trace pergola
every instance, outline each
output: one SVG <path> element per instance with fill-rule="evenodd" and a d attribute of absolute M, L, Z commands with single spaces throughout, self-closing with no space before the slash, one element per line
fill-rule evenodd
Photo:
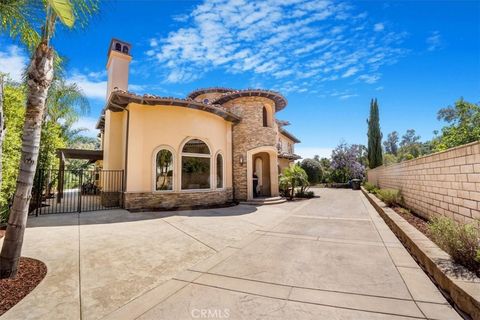
<path fill-rule="evenodd" d="M 58 185 L 57 202 L 59 202 L 63 197 L 64 182 L 65 160 L 68 159 L 74 159 L 87 160 L 92 163 L 98 160 L 103 160 L 103 150 L 96 150 L 74 149 L 70 149 L 62 148 L 57 150 L 57 156 L 60 161 L 59 165 L 58 178 Z"/>

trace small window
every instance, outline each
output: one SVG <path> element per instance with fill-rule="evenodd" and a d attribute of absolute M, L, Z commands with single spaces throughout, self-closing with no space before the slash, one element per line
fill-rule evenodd
<path fill-rule="evenodd" d="M 123 46 L 122 52 L 125 54 L 128 54 L 129 51 L 127 46 Z"/>
<path fill-rule="evenodd" d="M 121 53 L 121 44 L 119 43 L 115 43 L 115 49 L 116 51 L 120 51 Z"/>
<path fill-rule="evenodd" d="M 163 149 L 157 153 L 156 158 L 156 171 L 155 190 L 160 191 L 173 190 L 173 154 L 169 150 Z"/>
<path fill-rule="evenodd" d="M 221 154 L 218 154 L 216 160 L 216 172 L 217 178 L 216 176 L 217 182 L 217 183 L 216 187 L 219 189 L 223 188 L 223 158 Z"/>
<path fill-rule="evenodd" d="M 268 127 L 268 115 L 267 110 L 264 106 L 263 108 L 263 127 Z"/>
<path fill-rule="evenodd" d="M 196 139 L 192 139 L 183 146 L 182 153 L 182 173 L 181 184 L 182 190 L 201 189 L 210 189 L 211 186 L 210 181 L 210 151 L 207 145 L 203 141 Z"/>
<path fill-rule="evenodd" d="M 203 102 L 204 104 L 208 104 L 209 103 L 209 99 L 204 99 Z"/>

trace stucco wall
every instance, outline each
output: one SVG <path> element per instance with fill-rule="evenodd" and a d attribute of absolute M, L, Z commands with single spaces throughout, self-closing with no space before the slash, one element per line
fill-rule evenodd
<path fill-rule="evenodd" d="M 291 163 L 294 163 L 294 161 L 287 159 L 283 158 L 279 158 L 278 161 L 278 165 L 280 169 L 279 172 L 280 175 L 282 173 L 284 169 L 289 167 Z"/>
<path fill-rule="evenodd" d="M 232 185 L 231 156 L 231 123 L 218 116 L 204 111 L 172 106 L 148 106 L 137 104 L 131 104 L 127 107 L 130 111 L 129 140 L 128 163 L 126 189 L 128 193 L 137 193 L 152 192 L 154 188 L 154 152 L 162 145 L 167 146 L 174 151 L 174 192 L 185 192 L 180 190 L 181 172 L 181 146 L 191 138 L 197 138 L 205 141 L 210 148 L 212 161 L 217 153 L 221 152 L 224 158 L 225 169 L 224 173 L 225 179 L 225 187 L 229 189 Z M 211 161 L 211 187 L 215 189 L 214 176 L 216 167 L 215 162 Z"/>
<path fill-rule="evenodd" d="M 281 133 L 279 133 L 278 143 L 281 151 L 283 153 L 288 153 L 293 154 L 294 152 L 294 147 L 295 143 L 292 140 Z"/>
<path fill-rule="evenodd" d="M 368 180 L 381 188 L 392 188 L 401 190 L 406 205 L 417 213 L 427 217 L 442 215 L 451 217 L 458 221 L 469 222 L 476 218 L 480 218 L 480 142 L 476 142 L 435 154 L 389 166 L 384 166 L 368 171 Z"/>
<path fill-rule="evenodd" d="M 124 170 L 125 154 L 126 121 L 127 119 L 125 112 L 113 112 L 107 110 L 105 114 L 105 124 L 104 145 L 104 149 L 103 170 Z"/>

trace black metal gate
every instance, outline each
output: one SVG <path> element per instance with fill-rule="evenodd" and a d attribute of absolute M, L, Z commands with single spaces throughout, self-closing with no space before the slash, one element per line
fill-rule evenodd
<path fill-rule="evenodd" d="M 90 211 L 114 209 L 122 207 L 123 186 L 123 170 L 71 170 L 39 169 L 36 174 L 34 186 L 32 193 L 30 213 L 36 215 L 58 213 L 72 213 Z"/>

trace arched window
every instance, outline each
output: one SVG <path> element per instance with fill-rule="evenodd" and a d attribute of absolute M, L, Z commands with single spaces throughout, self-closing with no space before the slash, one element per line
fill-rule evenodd
<path fill-rule="evenodd" d="M 211 157 L 209 147 L 202 141 L 198 139 L 192 139 L 185 144 L 182 150 L 182 170 L 181 187 L 183 190 L 198 189 L 210 189 L 210 163 Z"/>
<path fill-rule="evenodd" d="M 121 44 L 119 43 L 115 43 L 115 49 L 116 51 L 120 51 L 121 53 Z"/>
<path fill-rule="evenodd" d="M 263 108 L 263 127 L 268 127 L 268 113 L 266 108 L 264 106 Z"/>
<path fill-rule="evenodd" d="M 162 191 L 173 190 L 173 168 L 174 166 L 173 155 L 171 151 L 164 149 L 162 149 L 156 153 L 156 171 L 155 186 L 155 190 Z"/>
<path fill-rule="evenodd" d="M 125 54 L 128 54 L 128 47 L 127 46 L 123 46 L 122 52 Z"/>
<path fill-rule="evenodd" d="M 219 189 L 223 188 L 223 178 L 224 174 L 223 169 L 223 158 L 221 154 L 218 154 L 216 158 L 216 187 Z"/>

